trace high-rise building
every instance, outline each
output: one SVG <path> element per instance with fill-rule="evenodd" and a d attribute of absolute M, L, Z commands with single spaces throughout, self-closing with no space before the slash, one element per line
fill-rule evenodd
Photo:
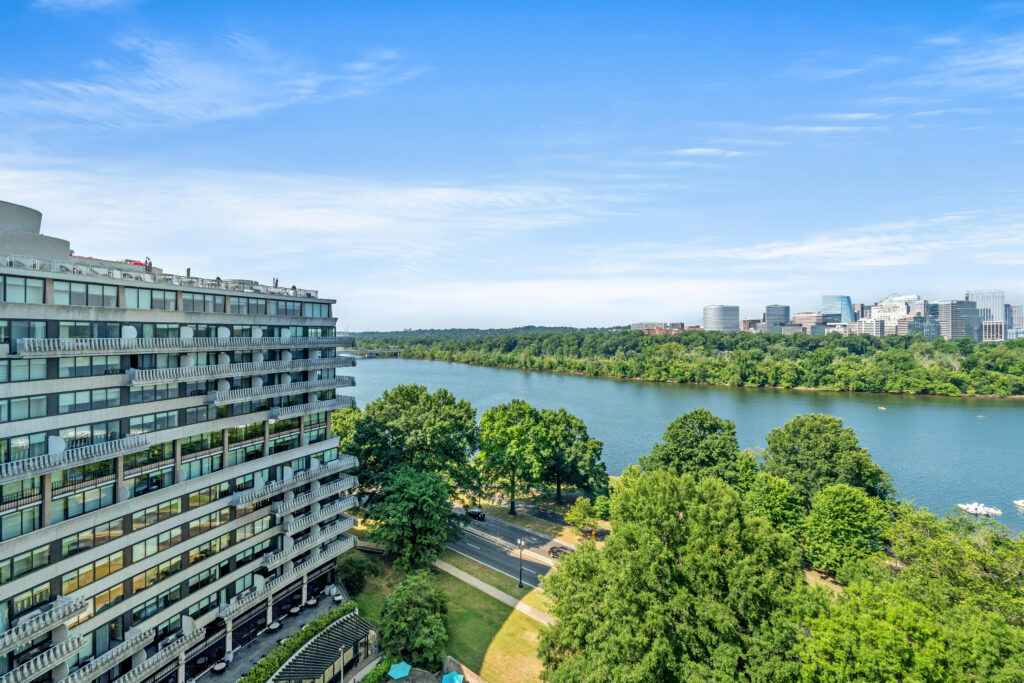
<path fill-rule="evenodd" d="M 909 317 L 919 316 L 926 317 L 928 303 L 915 294 L 903 295 L 893 294 L 874 304 L 870 310 L 869 319 L 884 321 L 887 334 L 897 334 L 899 321 Z"/>
<path fill-rule="evenodd" d="M 977 341 L 982 341 L 982 321 L 975 301 L 961 300 L 937 302 L 937 315 L 942 337 L 946 339 L 968 338 Z"/>
<path fill-rule="evenodd" d="M 745 319 L 740 320 L 740 331 L 754 332 L 758 331 L 758 326 L 762 321 L 755 318 Z"/>
<path fill-rule="evenodd" d="M 739 332 L 739 307 L 734 305 L 709 305 L 704 307 L 703 311 L 704 319 L 703 325 L 704 329 L 710 331 L 735 332 Z"/>
<path fill-rule="evenodd" d="M 910 335 L 915 334 L 924 336 L 930 340 L 938 338 L 941 334 L 941 330 L 938 322 L 925 316 L 918 315 L 901 319 L 897 324 L 897 334 L 902 335 Z"/>
<path fill-rule="evenodd" d="M 1006 335 L 1005 322 L 1001 320 L 984 320 L 982 323 L 982 341 L 993 342 L 1000 342 L 1005 341 Z"/>
<path fill-rule="evenodd" d="M 764 322 L 769 328 L 776 327 L 780 327 L 786 324 L 790 321 L 790 307 L 786 305 L 779 305 L 775 304 L 766 306 L 764 317 Z"/>
<path fill-rule="evenodd" d="M 853 322 L 856 318 L 850 297 L 845 295 L 822 295 L 821 312 L 825 317 L 825 322 Z"/>
<path fill-rule="evenodd" d="M 1020 305 L 1010 305 L 1005 305 L 1007 329 L 1009 331 L 1013 330 L 1024 331 L 1024 306 Z"/>
<path fill-rule="evenodd" d="M 855 320 L 865 317 L 870 310 L 870 306 L 866 306 L 862 303 L 858 303 L 853 305 Z"/>
<path fill-rule="evenodd" d="M 965 300 L 974 301 L 977 305 L 978 312 L 982 321 L 1005 321 L 1005 309 L 1004 292 L 992 290 L 975 290 L 966 292 Z"/>
<path fill-rule="evenodd" d="M 355 545 L 352 516 L 355 459 L 338 452 L 339 440 L 330 433 L 331 411 L 354 406 L 353 398 L 335 395 L 354 380 L 335 373 L 353 362 L 335 351 L 352 340 L 335 336 L 334 301 L 309 290 L 168 274 L 145 261 L 110 261 L 72 256 L 67 241 L 40 234 L 41 213 L 0 201 L 0 482 L 3 488 L 0 528 L 0 670 L 3 681 L 140 682 L 184 681 L 253 638 L 279 617 L 317 595 L 332 579 L 335 558 Z"/>

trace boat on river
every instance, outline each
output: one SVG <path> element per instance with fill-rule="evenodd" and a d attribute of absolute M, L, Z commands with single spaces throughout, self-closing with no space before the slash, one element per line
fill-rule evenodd
<path fill-rule="evenodd" d="M 1024 499 L 1020 499 L 1018 500 L 1014 500 L 1013 502 L 1015 506 L 1019 508 L 1024 509 Z"/>
<path fill-rule="evenodd" d="M 977 502 L 971 503 L 963 503 L 957 504 L 957 507 L 969 514 L 977 516 L 983 516 L 987 517 L 992 516 L 997 516 L 1002 514 L 1002 510 L 993 507 L 987 506 Z"/>

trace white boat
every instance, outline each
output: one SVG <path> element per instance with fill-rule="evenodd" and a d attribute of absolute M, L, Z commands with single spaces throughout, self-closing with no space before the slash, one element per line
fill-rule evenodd
<path fill-rule="evenodd" d="M 1016 507 L 1024 509 L 1024 499 L 1021 499 L 1013 501 L 1013 503 Z"/>
<path fill-rule="evenodd" d="M 1001 510 L 997 508 L 987 506 L 977 502 L 965 503 L 957 504 L 957 507 L 969 514 L 977 516 L 997 516 L 1002 514 Z"/>

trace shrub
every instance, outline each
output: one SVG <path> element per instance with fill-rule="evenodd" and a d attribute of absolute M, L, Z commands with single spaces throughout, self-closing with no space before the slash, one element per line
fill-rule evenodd
<path fill-rule="evenodd" d="M 377 666 L 369 672 L 366 676 L 361 679 L 361 683 L 382 683 L 387 675 L 387 673 L 391 666 L 401 661 L 401 657 L 393 657 L 385 656 Z"/>
<path fill-rule="evenodd" d="M 610 520 L 610 498 L 606 495 L 600 495 L 595 498 L 593 505 L 593 511 L 594 515 L 603 520 Z"/>
<path fill-rule="evenodd" d="M 376 577 L 381 575 L 382 569 L 379 563 L 362 555 L 355 554 L 338 562 L 335 568 L 335 582 L 342 584 L 351 596 L 355 596 L 363 590 L 369 577 Z"/>

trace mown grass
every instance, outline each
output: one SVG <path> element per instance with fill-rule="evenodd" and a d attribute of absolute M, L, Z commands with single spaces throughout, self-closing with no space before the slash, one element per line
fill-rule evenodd
<path fill-rule="evenodd" d="M 444 553 L 440 559 L 456 567 L 482 581 L 536 608 L 546 612 L 550 609 L 546 596 L 542 590 L 524 584 L 523 588 L 518 588 L 518 581 L 504 574 L 456 552 L 449 550 Z"/>

